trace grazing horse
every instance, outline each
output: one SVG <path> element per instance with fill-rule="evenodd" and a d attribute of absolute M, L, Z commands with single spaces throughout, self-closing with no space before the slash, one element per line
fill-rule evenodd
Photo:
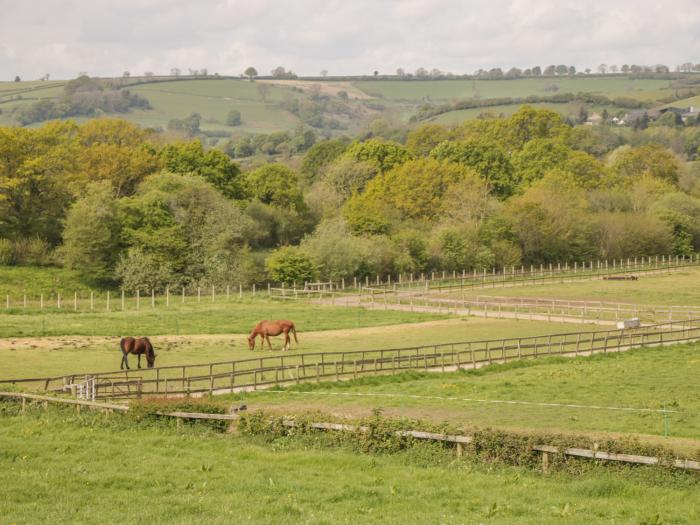
<path fill-rule="evenodd" d="M 141 368 L 140 360 L 142 355 L 145 354 L 148 368 L 153 368 L 155 361 L 156 355 L 150 340 L 146 337 L 139 338 L 129 337 L 125 337 L 120 340 L 120 347 L 123 354 L 121 365 L 121 369 L 123 369 L 125 365 L 127 370 L 130 369 L 128 362 L 127 355 L 132 354 L 138 356 L 138 368 Z"/>
<path fill-rule="evenodd" d="M 285 340 L 283 350 L 289 350 L 291 342 L 289 332 L 293 333 L 295 342 L 298 342 L 295 326 L 293 322 L 289 320 L 281 320 L 273 321 L 263 320 L 256 325 L 251 332 L 248 338 L 249 346 L 250 350 L 255 350 L 256 339 L 259 335 L 261 338 L 261 350 L 263 349 L 265 339 L 271 352 L 272 348 L 270 341 L 270 336 L 277 336 L 284 332 Z"/>

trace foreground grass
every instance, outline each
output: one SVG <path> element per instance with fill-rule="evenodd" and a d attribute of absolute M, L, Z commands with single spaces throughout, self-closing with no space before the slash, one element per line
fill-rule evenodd
<path fill-rule="evenodd" d="M 429 373 L 412 373 L 396 376 L 373 377 L 340 383 L 304 384 L 276 393 L 263 391 L 236 395 L 237 399 L 244 399 L 249 407 L 270 408 L 287 413 L 316 409 L 341 415 L 366 415 L 378 407 L 390 416 L 404 416 L 441 422 L 445 421 L 464 426 L 492 427 L 528 431 L 535 429 L 562 432 L 617 433 L 651 435 L 656 443 L 668 443 L 678 450 L 691 454 L 700 454 L 700 400 L 697 395 L 697 378 L 700 373 L 700 344 L 688 344 L 658 348 L 645 348 L 621 353 L 575 358 L 553 358 L 490 366 L 477 370 L 443 374 Z M 675 410 L 666 417 L 661 413 L 537 405 L 536 403 L 567 404 L 603 407 L 625 407 Z M 488 401 L 524 401 L 529 404 L 489 403 Z"/>
<path fill-rule="evenodd" d="M 520 468 L 476 465 L 465 459 L 458 461 L 437 447 L 422 447 L 392 456 L 360 455 L 347 450 L 309 449 L 293 442 L 257 440 L 210 433 L 188 428 L 134 426 L 117 416 L 81 415 L 52 409 L 47 412 L 32 412 L 24 416 L 0 416 L 0 514 L 4 523 L 236 523 L 491 523 L 495 524 L 662 523 L 697 523 L 700 518 L 700 492 L 693 476 L 665 474 L 644 468 L 612 472 L 600 468 L 576 477 L 566 474 L 546 476 Z"/>
<path fill-rule="evenodd" d="M 545 285 L 536 285 L 500 288 L 475 288 L 469 295 L 490 295 L 520 297 L 542 297 L 562 299 L 622 302 L 637 304 L 666 305 L 691 305 L 700 306 L 700 268 L 688 268 L 671 274 L 649 275 L 641 275 L 638 281 L 607 281 L 601 280 Z"/>
<path fill-rule="evenodd" d="M 390 316 L 373 316 L 379 312 L 347 309 L 346 314 L 360 316 L 360 327 L 325 331 L 309 331 L 319 319 L 314 319 L 307 323 L 296 317 L 299 343 L 293 343 L 291 353 L 393 348 L 467 340 L 492 339 L 503 337 L 547 334 L 593 329 L 589 326 L 555 323 L 469 318 L 371 326 L 371 320 L 378 324 L 380 320 L 402 319 Z M 118 346 L 118 336 L 106 337 L 71 336 L 51 338 L 13 338 L 0 340 L 0 378 L 39 377 L 84 372 L 112 371 L 119 367 L 121 356 Z M 158 356 L 157 364 L 161 366 L 233 360 L 272 355 L 267 351 L 250 352 L 245 335 L 239 334 L 211 335 L 155 336 L 151 338 Z M 142 325 L 138 331 L 132 326 L 126 326 L 117 334 L 153 334 L 157 326 Z M 274 355 L 280 355 L 281 338 L 273 338 Z M 279 312 L 271 318 L 283 315 Z M 403 319 L 418 319 L 413 316 Z"/>

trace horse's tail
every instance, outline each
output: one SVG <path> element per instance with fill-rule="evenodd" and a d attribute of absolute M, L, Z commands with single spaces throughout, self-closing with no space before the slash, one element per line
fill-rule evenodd
<path fill-rule="evenodd" d="M 292 322 L 291 326 L 291 330 L 294 336 L 295 341 L 298 345 L 297 333 L 295 327 L 295 326 Z"/>
<path fill-rule="evenodd" d="M 127 353 L 125 347 L 125 338 L 121 338 L 120 341 L 120 348 L 123 354 L 125 354 Z"/>

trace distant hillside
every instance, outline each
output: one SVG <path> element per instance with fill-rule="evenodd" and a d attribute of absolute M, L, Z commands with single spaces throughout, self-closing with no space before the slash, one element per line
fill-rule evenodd
<path fill-rule="evenodd" d="M 381 117 L 393 125 L 405 124 L 432 111 L 437 107 L 476 101 L 484 107 L 438 111 L 428 119 L 447 124 L 476 117 L 485 112 L 508 115 L 514 112 L 523 102 L 510 102 L 506 98 L 547 97 L 558 94 L 592 93 L 612 99 L 636 100 L 650 107 L 666 104 L 676 99 L 697 95 L 692 91 L 695 76 L 690 75 L 687 81 L 649 78 L 632 78 L 620 75 L 583 77 L 545 77 L 508 80 L 405 80 L 337 79 L 287 80 L 259 79 L 253 82 L 244 79 L 211 77 L 205 78 L 134 77 L 129 79 L 105 79 L 147 100 L 151 109 L 133 108 L 118 115 L 142 126 L 166 130 L 173 119 L 183 119 L 194 112 L 201 115 L 201 131 L 212 136 L 222 138 L 247 134 L 292 130 L 303 124 L 323 133 L 354 135 L 367 129 L 371 121 Z M 0 82 L 0 125 L 19 125 L 18 116 L 26 108 L 41 101 L 60 101 L 67 81 Z M 603 107 L 578 101 L 547 102 L 542 105 L 568 116 L 577 116 L 582 110 L 597 111 Z M 226 122 L 231 109 L 240 113 L 240 124 L 233 126 Z M 621 110 L 619 106 L 611 104 L 606 108 L 611 112 Z M 78 116 L 75 120 L 82 121 L 90 117 Z"/>

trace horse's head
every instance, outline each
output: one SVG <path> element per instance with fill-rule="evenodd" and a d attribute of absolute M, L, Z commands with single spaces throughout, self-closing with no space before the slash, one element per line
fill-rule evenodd
<path fill-rule="evenodd" d="M 254 350 L 255 348 L 255 337 L 251 336 L 250 336 L 246 339 L 248 339 L 249 347 L 250 350 Z"/>
<path fill-rule="evenodd" d="M 147 368 L 153 368 L 155 363 L 156 355 L 152 347 L 152 345 L 146 353 Z"/>

